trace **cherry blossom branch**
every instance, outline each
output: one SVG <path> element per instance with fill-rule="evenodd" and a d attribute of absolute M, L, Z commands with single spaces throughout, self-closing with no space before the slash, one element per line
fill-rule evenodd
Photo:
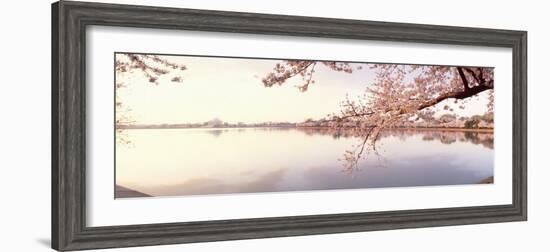
<path fill-rule="evenodd" d="M 369 150 L 376 151 L 376 146 L 381 130 L 392 127 L 399 123 L 414 117 L 424 120 L 431 120 L 434 112 L 429 109 L 448 99 L 463 100 L 494 88 L 493 68 L 481 68 L 473 69 L 466 67 L 404 65 L 390 64 L 365 64 L 377 74 L 373 83 L 369 85 L 365 97 L 359 99 L 358 103 L 346 99 L 341 106 L 340 115 L 335 115 L 324 121 L 337 121 L 332 127 L 355 127 L 367 129 L 362 142 L 352 151 L 345 151 L 344 160 L 349 168 L 357 165 L 357 160 L 361 158 L 364 152 Z M 296 66 L 302 66 L 306 70 L 312 62 L 288 62 L 275 68 L 280 73 L 285 73 L 284 69 L 297 70 Z M 329 69 L 348 73 L 352 72 L 349 64 L 334 62 L 323 62 Z M 275 83 L 281 85 L 288 79 L 298 74 L 282 74 L 273 83 L 268 82 L 271 86 Z M 308 79 L 304 79 L 304 83 L 302 91 L 306 91 L 312 80 L 312 75 L 307 75 Z M 488 104 L 489 110 L 492 106 L 492 92 Z M 464 109 L 463 104 L 459 108 Z M 444 109 L 449 109 L 446 105 Z"/>
<path fill-rule="evenodd" d="M 479 85 L 477 86 L 471 87 L 464 91 L 451 92 L 443 94 L 432 100 L 428 101 L 424 103 L 418 107 L 418 111 L 426 108 L 431 107 L 447 99 L 451 99 L 452 98 L 457 99 L 459 100 L 468 98 L 487 90 L 493 89 L 493 86 L 483 85 Z"/>
<path fill-rule="evenodd" d="M 318 61 L 296 60 L 286 60 L 281 63 L 277 63 L 270 73 L 269 73 L 261 80 L 265 87 L 271 87 L 275 85 L 283 85 L 287 80 L 299 75 L 302 76 L 303 83 L 297 88 L 304 93 L 309 87 L 309 85 L 315 83 L 313 76 L 315 70 L 315 66 L 320 63 L 331 70 L 340 72 L 351 73 L 353 71 L 350 65 L 344 62 L 326 61 Z"/>
<path fill-rule="evenodd" d="M 476 83 L 481 83 L 481 79 L 479 79 L 478 75 L 476 75 L 475 71 L 471 70 L 473 69 L 467 68 L 463 68 L 478 82 Z"/>
<path fill-rule="evenodd" d="M 470 87 L 469 88 L 469 83 L 465 75 L 462 67 L 457 67 L 457 71 L 459 72 L 459 75 L 462 81 L 464 89 L 464 91 L 468 90 Z"/>
<path fill-rule="evenodd" d="M 182 80 L 181 76 L 177 75 L 178 73 L 187 69 L 185 65 L 173 62 L 170 61 L 160 56 L 154 55 L 123 53 L 121 54 L 116 54 L 115 67 L 115 73 L 116 81 L 115 88 L 117 91 L 127 86 L 126 79 L 128 75 L 141 74 L 147 78 L 148 82 L 153 83 L 158 85 L 159 78 L 163 76 L 167 76 L 171 73 L 177 73 L 169 80 L 172 82 L 181 82 Z M 130 116 L 131 109 L 126 106 L 119 96 L 115 94 L 115 100 L 116 117 L 115 124 L 117 135 L 116 133 L 116 138 L 119 143 L 127 144 L 131 143 L 127 135 L 121 125 L 127 125 L 135 123 Z"/>

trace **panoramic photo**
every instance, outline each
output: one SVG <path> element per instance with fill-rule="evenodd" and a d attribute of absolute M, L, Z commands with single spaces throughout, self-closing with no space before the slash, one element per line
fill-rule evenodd
<path fill-rule="evenodd" d="M 454 66 L 330 61 L 326 60 L 277 59 L 122 53 L 115 53 L 115 177 L 115 198 L 125 198 L 325 190 L 490 184 L 494 183 L 493 111 L 494 95 L 494 68 L 486 66 Z"/>

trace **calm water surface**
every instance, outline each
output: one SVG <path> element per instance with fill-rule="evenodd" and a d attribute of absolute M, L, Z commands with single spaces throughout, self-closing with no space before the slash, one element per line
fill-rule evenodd
<path fill-rule="evenodd" d="M 370 154 L 359 161 L 357 169 L 346 171 L 341 160 L 346 150 L 350 150 L 362 140 L 353 130 L 276 128 L 255 128 L 233 129 L 141 129 L 127 130 L 128 137 L 133 142 L 129 145 L 117 144 L 116 155 L 116 184 L 154 196 L 170 196 L 208 194 L 243 193 L 308 190 L 368 188 L 413 186 L 475 184 L 493 175 L 493 133 L 425 131 L 401 130 L 384 132 L 377 146 L 380 155 Z"/>

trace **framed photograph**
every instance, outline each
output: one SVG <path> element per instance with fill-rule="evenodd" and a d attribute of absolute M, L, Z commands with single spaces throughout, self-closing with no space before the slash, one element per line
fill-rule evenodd
<path fill-rule="evenodd" d="M 74 250 L 380 230 L 527 220 L 527 32 L 519 31 L 229 12 L 63 1 L 52 4 L 52 247 L 57 250 Z"/>

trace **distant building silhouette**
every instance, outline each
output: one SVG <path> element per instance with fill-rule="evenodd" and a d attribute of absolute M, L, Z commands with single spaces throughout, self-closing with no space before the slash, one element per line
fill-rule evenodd
<path fill-rule="evenodd" d="M 224 122 L 221 120 L 217 118 L 215 118 L 207 122 L 206 127 L 219 127 L 223 126 Z"/>

